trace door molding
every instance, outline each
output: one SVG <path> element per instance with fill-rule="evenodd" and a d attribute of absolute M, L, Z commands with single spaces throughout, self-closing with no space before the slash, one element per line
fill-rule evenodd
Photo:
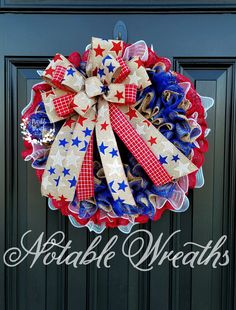
<path fill-rule="evenodd" d="M 176 71 L 190 78 L 194 84 L 195 88 L 201 93 L 198 88 L 202 89 L 202 82 L 207 89 L 206 81 L 210 81 L 210 83 L 217 83 L 211 88 L 215 89 L 215 110 L 222 105 L 224 109 L 213 112 L 209 111 L 209 116 L 214 112 L 214 130 L 219 133 L 218 130 L 222 126 L 222 136 L 218 135 L 219 140 L 214 141 L 215 155 L 212 159 L 216 166 L 222 165 L 223 175 L 215 173 L 216 169 L 214 169 L 213 192 L 222 189 L 222 204 L 223 208 L 220 212 L 216 201 L 213 202 L 213 208 L 210 212 L 208 226 L 212 225 L 212 231 L 211 235 L 213 240 L 219 235 L 227 235 L 228 239 L 223 251 L 228 249 L 230 254 L 230 262 L 227 268 L 221 270 L 221 279 L 222 283 L 221 290 L 221 301 L 222 309 L 234 309 L 235 303 L 235 280 L 236 276 L 235 271 L 236 258 L 235 253 L 235 227 L 236 223 L 235 216 L 235 208 L 236 194 L 235 190 L 236 184 L 236 113 L 236 97 L 235 93 L 236 87 L 236 58 L 225 57 L 219 58 L 212 57 L 208 58 L 202 57 L 174 57 L 173 62 L 173 66 Z M 173 217 L 174 225 L 174 230 L 181 229 L 181 221 L 177 217 Z M 225 116 L 225 124 L 219 122 L 219 116 L 221 110 Z M 221 97 L 220 85 L 225 88 L 224 98 Z M 194 198 L 191 204 L 192 219 L 194 215 Z M 220 228 L 216 229 L 219 218 L 222 218 Z M 220 144 L 221 137 L 224 141 L 220 147 L 216 148 L 216 144 Z M 222 158 L 216 154 L 222 150 Z M 209 141 L 214 132 L 210 132 L 208 140 Z M 201 231 L 197 231 L 195 235 L 201 235 Z M 211 190 L 209 196 L 204 198 L 211 199 Z M 193 192 L 191 196 L 197 194 L 197 192 Z M 194 227 L 192 227 L 192 235 L 194 232 Z M 214 297 L 212 296 L 212 303 L 214 303 Z M 174 288 L 179 288 L 179 283 Z M 212 280 L 212 286 L 216 282 Z M 173 271 L 178 274 L 179 270 Z M 206 214 L 210 211 L 205 210 Z M 210 148 L 214 145 L 210 144 Z M 207 162 L 210 164 L 211 160 Z"/>
<path fill-rule="evenodd" d="M 133 0 L 112 0 L 114 1 L 106 0 L 47 0 L 43 1 L 37 0 L 0 0 L 0 13 L 8 12 L 19 13 L 38 13 L 39 11 L 42 13 L 65 13 L 75 14 L 80 12 L 97 13 L 107 12 L 126 13 L 130 14 L 135 13 L 151 13 L 160 14 L 164 13 L 173 14 L 180 13 L 185 14 L 193 12 L 195 13 L 211 13 L 215 14 L 220 13 L 236 13 L 236 2 L 233 0 L 210 0 L 207 4 L 205 0 L 175 0 L 177 1 L 171 0 L 167 1 L 163 0 L 151 0 L 147 4 L 145 0 L 141 1 Z"/>

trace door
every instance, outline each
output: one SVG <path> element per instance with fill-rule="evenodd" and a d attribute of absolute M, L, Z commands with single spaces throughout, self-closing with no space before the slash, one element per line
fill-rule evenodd
<path fill-rule="evenodd" d="M 92 36 L 111 38 L 116 21 L 121 20 L 127 25 L 129 43 L 143 38 L 148 44 L 152 44 L 159 55 L 172 59 L 174 69 L 190 78 L 201 95 L 213 97 L 216 105 L 208 112 L 208 121 L 211 132 L 208 138 L 209 148 L 204 166 L 205 178 L 205 187 L 189 192 L 191 206 L 186 213 L 178 214 L 166 212 L 158 222 L 149 223 L 133 229 L 145 228 L 151 232 L 155 240 L 162 232 L 166 239 L 173 231 L 182 230 L 168 245 L 169 250 L 179 251 L 185 242 L 191 241 L 204 245 L 210 240 L 217 241 L 224 233 L 228 238 L 221 251 L 229 250 L 230 256 L 229 266 L 213 269 L 211 265 L 203 266 L 173 268 L 171 264 L 166 262 L 160 266 L 154 263 L 154 268 L 148 272 L 137 271 L 122 253 L 121 248 L 126 237 L 116 229 L 105 230 L 102 234 L 102 241 L 98 247 L 98 253 L 115 234 L 119 238 L 113 249 L 116 254 L 112 260 L 110 268 L 97 268 L 96 263 L 77 267 L 52 264 L 45 266 L 40 259 L 31 269 L 32 257 L 28 258 L 15 268 L 5 266 L 2 259 L 0 265 L 0 309 L 13 310 L 40 310 L 44 309 L 57 310 L 121 310 L 231 310 L 236 309 L 235 272 L 235 118 L 236 105 L 235 100 L 236 41 L 235 37 L 236 15 L 223 13 L 235 12 L 233 1 L 210 1 L 210 5 L 194 4 L 190 1 L 171 1 L 170 5 L 160 1 L 151 1 L 148 8 L 144 2 L 125 4 L 118 2 L 111 6 L 108 2 L 102 3 L 91 1 L 84 3 L 76 1 L 17 1 L 7 0 L 1 2 L 0 29 L 0 118 L 1 155 L 0 159 L 1 175 L 0 242 L 1 258 L 8 248 L 20 245 L 20 238 L 27 230 L 32 230 L 27 244 L 32 244 L 43 231 L 46 238 L 56 231 L 65 231 L 66 240 L 72 240 L 73 251 L 85 251 L 96 235 L 85 229 L 77 229 L 71 225 L 66 217 L 48 208 L 46 199 L 41 197 L 39 184 L 30 165 L 23 161 L 20 154 L 23 148 L 19 127 L 21 111 L 29 100 L 32 85 L 40 81 L 36 71 L 45 67 L 52 56 L 57 52 L 67 55 L 74 50 L 83 51 Z M 145 232 L 140 232 L 140 236 L 146 238 Z"/>

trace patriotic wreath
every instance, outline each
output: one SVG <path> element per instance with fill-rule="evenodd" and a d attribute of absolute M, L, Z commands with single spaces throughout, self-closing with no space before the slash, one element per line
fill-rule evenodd
<path fill-rule="evenodd" d="M 26 161 L 31 160 L 41 184 L 42 195 L 48 197 L 49 207 L 54 210 L 61 210 L 62 214 L 67 215 L 74 226 L 79 227 L 87 226 L 92 231 L 100 233 L 107 227 L 117 227 L 123 232 L 128 233 L 135 224 L 159 219 L 166 209 L 176 212 L 182 212 L 188 209 L 189 205 L 187 194 L 190 188 L 201 187 L 204 182 L 202 170 L 204 155 L 208 147 L 206 137 L 209 132 L 206 121 L 206 112 L 214 103 L 212 98 L 199 96 L 189 79 L 180 74 L 170 70 L 171 64 L 169 59 L 160 57 L 142 40 L 130 45 L 118 40 L 104 40 L 93 37 L 91 43 L 81 57 L 76 51 L 67 58 L 57 53 L 44 71 L 38 71 L 44 81 L 33 86 L 31 101 L 23 111 L 21 126 L 25 148 L 22 154 Z"/>

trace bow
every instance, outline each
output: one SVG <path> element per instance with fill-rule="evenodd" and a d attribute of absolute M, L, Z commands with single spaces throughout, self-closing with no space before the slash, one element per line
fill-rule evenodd
<path fill-rule="evenodd" d="M 62 119 L 66 120 L 52 144 L 42 181 L 42 195 L 59 200 L 73 201 L 76 192 L 79 201 L 94 197 L 93 154 L 94 135 L 96 140 L 107 183 L 114 200 L 118 202 L 136 206 L 122 162 L 114 133 L 120 138 L 139 163 L 156 186 L 162 185 L 198 169 L 144 117 L 134 107 L 136 100 L 137 91 L 145 88 L 151 84 L 148 75 L 141 59 L 147 52 L 146 44 L 142 40 L 130 46 L 125 49 L 122 41 L 93 38 L 86 68 L 86 75 L 78 70 L 61 54 L 57 54 L 43 73 L 43 78 L 53 87 L 49 92 L 41 93 L 47 114 L 51 122 L 56 122 Z"/>

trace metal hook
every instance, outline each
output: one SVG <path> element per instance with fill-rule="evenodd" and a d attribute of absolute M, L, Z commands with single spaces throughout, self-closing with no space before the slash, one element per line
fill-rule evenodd
<path fill-rule="evenodd" d="M 113 38 L 119 40 L 124 40 L 122 41 L 127 42 L 127 37 L 128 37 L 127 33 L 127 29 L 125 23 L 122 21 L 118 21 L 115 25 L 113 32 Z"/>
<path fill-rule="evenodd" d="M 122 36 L 121 32 L 118 32 L 118 35 L 117 40 L 122 40 Z"/>

